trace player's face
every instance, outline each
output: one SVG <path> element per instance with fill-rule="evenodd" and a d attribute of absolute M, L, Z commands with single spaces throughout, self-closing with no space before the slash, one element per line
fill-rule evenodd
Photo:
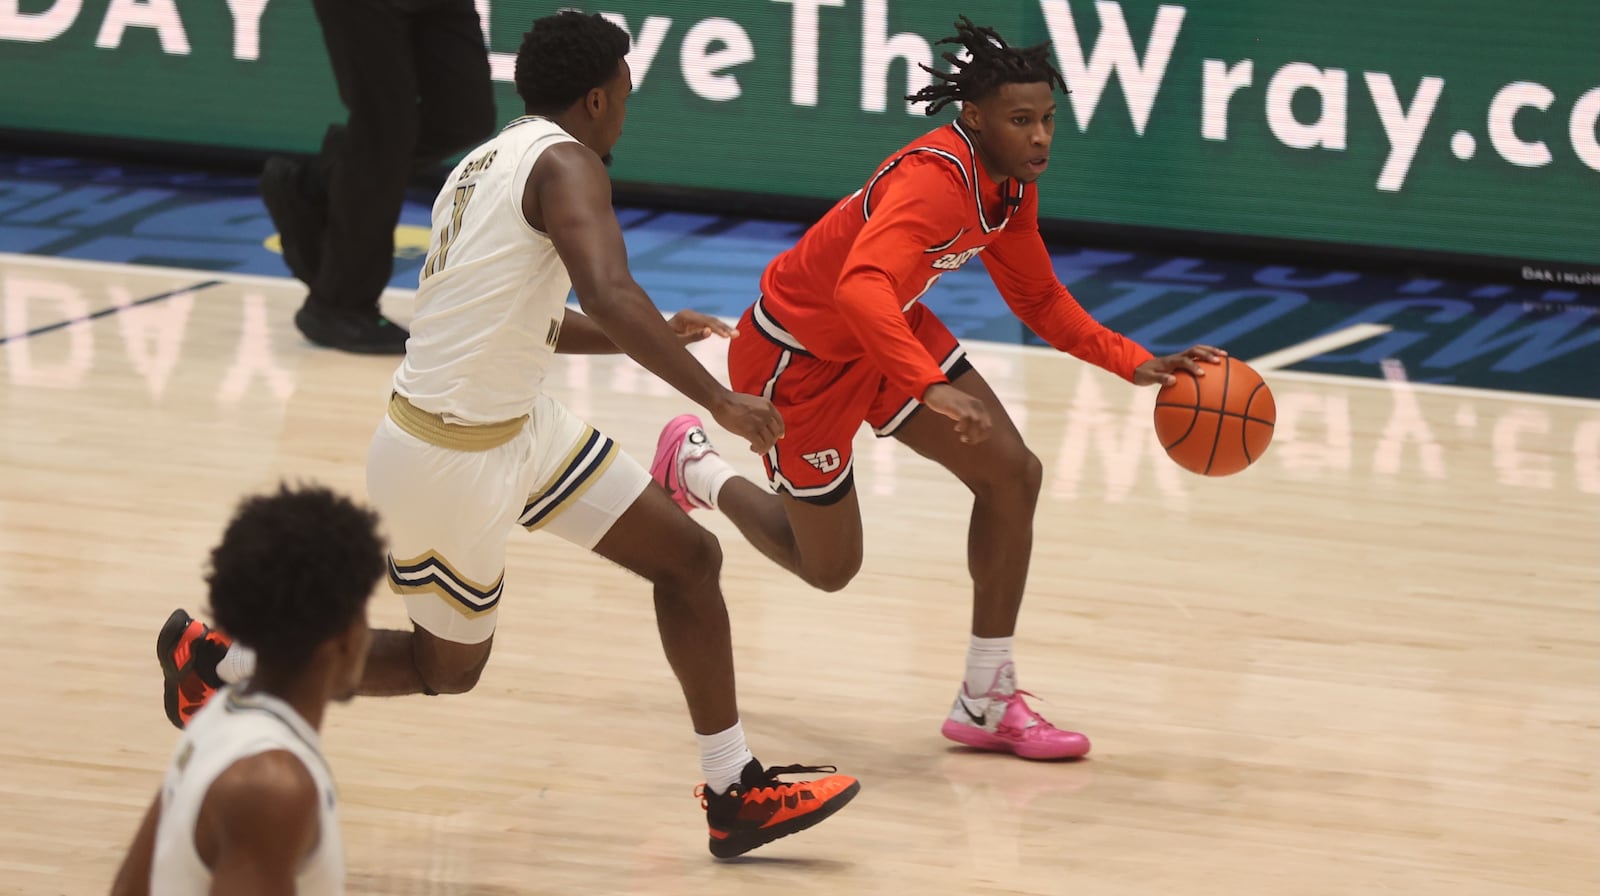
<path fill-rule="evenodd" d="M 626 114 L 626 103 L 633 89 L 630 67 L 624 58 L 619 64 L 617 72 L 603 87 L 606 99 L 601 116 L 600 139 L 602 145 L 600 154 L 604 163 L 609 166 L 613 160 L 613 150 L 621 135 Z"/>
<path fill-rule="evenodd" d="M 974 132 L 986 166 L 998 178 L 1012 178 L 1025 183 L 1035 182 L 1047 169 L 1055 125 L 1056 105 L 1052 88 L 1048 82 L 1004 84 L 979 102 L 967 104 L 963 111 L 963 117 L 970 130 Z"/>

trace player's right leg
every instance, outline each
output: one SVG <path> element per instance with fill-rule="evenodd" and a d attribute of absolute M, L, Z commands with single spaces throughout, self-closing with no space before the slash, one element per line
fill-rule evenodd
<path fill-rule="evenodd" d="M 525 418 L 492 425 L 468 427 L 450 424 L 396 396 L 374 435 L 368 454 L 367 475 L 369 499 L 384 521 L 389 543 L 389 586 L 404 598 L 414 631 L 376 631 L 359 694 L 381 696 L 417 693 L 463 693 L 475 686 L 489 657 L 504 580 L 504 546 L 507 532 L 515 525 L 535 474 L 529 462 L 537 451 L 533 430 Z"/>

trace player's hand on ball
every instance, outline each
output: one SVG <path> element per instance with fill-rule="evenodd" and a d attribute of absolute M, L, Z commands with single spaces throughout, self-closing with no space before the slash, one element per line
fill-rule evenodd
<path fill-rule="evenodd" d="M 949 384 L 939 383 L 928 387 L 923 396 L 923 404 L 938 413 L 955 421 L 955 428 L 963 443 L 972 444 L 980 443 L 989 438 L 993 425 L 987 406 L 980 400 Z"/>
<path fill-rule="evenodd" d="M 1179 353 L 1154 358 L 1138 366 L 1134 373 L 1134 384 L 1139 385 L 1169 385 L 1175 382 L 1174 372 L 1184 369 L 1198 377 L 1206 375 L 1200 363 L 1217 363 L 1228 354 L 1223 350 L 1211 346 L 1197 345 Z"/>
<path fill-rule="evenodd" d="M 737 329 L 712 316 L 688 309 L 678 311 L 668 320 L 668 324 L 685 345 L 700 341 L 713 335 L 729 339 L 738 337 Z"/>
<path fill-rule="evenodd" d="M 709 408 L 716 422 L 725 429 L 746 440 L 754 453 L 761 454 L 769 450 L 785 433 L 785 426 L 780 414 L 770 401 L 761 397 L 728 391 L 715 407 Z"/>

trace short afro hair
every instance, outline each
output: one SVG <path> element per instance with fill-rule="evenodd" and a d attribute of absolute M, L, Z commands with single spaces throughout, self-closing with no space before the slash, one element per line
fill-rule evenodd
<path fill-rule="evenodd" d="M 536 19 L 524 36 L 516 58 L 514 81 L 527 113 L 554 114 L 565 110 L 591 90 L 600 87 L 616 74 L 619 64 L 629 51 L 630 39 L 626 31 L 599 15 L 566 10 L 556 14 Z"/>
<path fill-rule="evenodd" d="M 359 618 L 388 563 L 376 513 L 324 487 L 280 485 L 275 493 L 246 497 L 239 505 L 220 542 L 211 552 L 207 581 L 211 609 L 218 628 L 256 652 L 261 666 L 290 671 L 305 663 L 320 645 L 346 630 Z"/>

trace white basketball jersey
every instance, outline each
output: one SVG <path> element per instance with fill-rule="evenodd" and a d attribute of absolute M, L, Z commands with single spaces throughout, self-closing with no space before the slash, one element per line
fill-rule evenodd
<path fill-rule="evenodd" d="M 482 424 L 511 420 L 530 413 L 552 357 L 571 284 L 569 275 L 549 238 L 529 225 L 522 212 L 522 199 L 528 177 L 541 152 L 561 142 L 578 142 L 548 118 L 528 116 L 513 120 L 494 137 L 468 154 L 456 167 L 433 204 L 430 251 L 421 276 L 405 359 L 394 377 L 395 390 L 417 407 L 453 423 Z"/>
<path fill-rule="evenodd" d="M 319 842 L 295 875 L 298 896 L 335 896 L 344 892 L 344 857 L 331 774 L 320 753 L 317 733 L 285 702 L 264 694 L 237 694 L 230 688 L 219 691 L 189 723 L 168 767 L 161 794 L 160 816 L 154 843 L 150 892 L 164 896 L 203 896 L 211 892 L 212 876 L 195 847 L 195 825 L 202 803 L 216 777 L 238 761 L 267 751 L 282 750 L 295 754 L 310 772 L 319 792 Z"/>

